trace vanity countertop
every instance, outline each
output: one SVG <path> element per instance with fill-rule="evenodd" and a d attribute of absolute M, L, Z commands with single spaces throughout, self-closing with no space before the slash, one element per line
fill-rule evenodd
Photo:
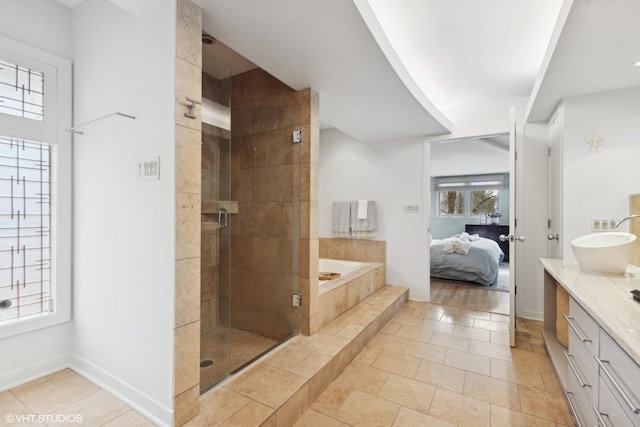
<path fill-rule="evenodd" d="M 640 365 L 640 303 L 634 300 L 630 291 L 634 289 L 640 289 L 640 268 L 630 265 L 624 275 L 617 275 L 582 272 L 576 263 L 568 263 L 560 259 L 539 259 L 540 262 L 545 269 L 601 326 L 636 362 Z"/>

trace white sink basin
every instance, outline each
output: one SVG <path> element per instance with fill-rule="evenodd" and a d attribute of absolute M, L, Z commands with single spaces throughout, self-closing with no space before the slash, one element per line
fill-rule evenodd
<path fill-rule="evenodd" d="M 572 249 L 577 262 L 582 270 L 601 273 L 621 274 L 625 273 L 632 256 L 632 250 L 636 237 L 634 234 L 623 232 L 601 232 L 590 234 L 575 238 L 571 242 Z"/>

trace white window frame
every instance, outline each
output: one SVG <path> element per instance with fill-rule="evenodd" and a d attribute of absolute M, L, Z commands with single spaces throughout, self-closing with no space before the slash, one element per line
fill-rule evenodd
<path fill-rule="evenodd" d="M 471 213 L 472 191 L 493 190 L 497 190 L 499 201 L 502 198 L 505 190 L 505 178 L 503 173 L 495 173 L 493 174 L 461 175 L 456 176 L 434 177 L 434 181 L 432 191 L 436 196 L 435 202 L 437 216 L 444 219 L 448 218 L 452 219 L 469 218 L 479 218 L 481 215 L 475 215 Z M 452 214 L 442 214 L 440 211 L 440 193 L 445 191 L 458 191 L 463 193 L 464 201 L 463 213 L 458 215 Z"/>
<path fill-rule="evenodd" d="M 0 114 L 0 134 L 10 137 L 40 141 L 56 147 L 51 156 L 51 178 L 52 192 L 55 191 L 51 206 L 51 230 L 52 234 L 51 261 L 51 279 L 55 292 L 54 310 L 51 314 L 10 324 L 0 327 L 0 339 L 71 321 L 71 299 L 72 277 L 71 263 L 72 249 L 72 142 L 71 133 L 64 131 L 72 126 L 72 66 L 71 61 L 5 37 L 0 36 L 0 58 L 6 61 L 33 68 L 45 73 L 45 90 L 44 121 L 39 121 L 4 114 Z"/>

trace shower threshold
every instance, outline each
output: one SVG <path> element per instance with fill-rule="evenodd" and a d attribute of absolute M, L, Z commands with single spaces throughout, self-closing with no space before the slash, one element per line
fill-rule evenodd
<path fill-rule="evenodd" d="M 201 361 L 213 361 L 201 366 L 200 373 L 201 394 L 209 390 L 230 376 L 237 373 L 293 337 L 298 334 L 293 333 L 279 341 L 238 329 L 230 329 L 219 327 L 215 327 L 201 333 Z M 225 341 L 229 345 L 224 345 Z"/>

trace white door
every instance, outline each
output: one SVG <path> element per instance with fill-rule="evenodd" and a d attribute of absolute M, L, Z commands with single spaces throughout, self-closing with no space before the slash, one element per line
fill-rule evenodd
<path fill-rule="evenodd" d="M 549 245 L 548 250 L 549 257 L 559 259 L 563 258 L 562 235 L 562 118 L 563 112 L 561 106 L 549 123 L 549 145 L 548 150 L 549 160 L 549 210 L 548 233 L 547 237 Z"/>
<path fill-rule="evenodd" d="M 510 162 L 509 205 L 509 226 L 510 234 L 507 236 L 501 235 L 500 240 L 509 240 L 509 262 L 510 276 L 509 291 L 510 295 L 509 302 L 509 326 L 510 346 L 515 347 L 516 305 L 516 273 L 517 255 L 516 244 L 520 244 L 525 241 L 523 236 L 518 235 L 517 224 L 516 198 L 518 195 L 516 191 L 517 164 L 516 158 L 518 139 L 519 135 L 516 128 L 515 115 L 515 110 L 511 107 L 510 116 L 510 130 L 509 134 L 510 138 L 509 148 Z"/>

